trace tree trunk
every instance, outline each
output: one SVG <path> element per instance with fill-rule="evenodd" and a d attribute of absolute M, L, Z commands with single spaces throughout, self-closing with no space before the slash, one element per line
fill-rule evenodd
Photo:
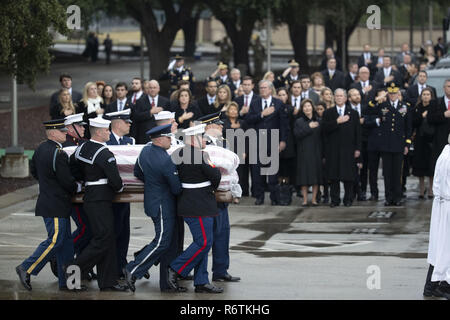
<path fill-rule="evenodd" d="M 185 41 L 184 46 L 184 56 L 187 57 L 194 57 L 194 54 L 196 50 L 197 31 L 198 29 L 199 14 L 198 14 L 194 17 L 189 18 L 182 26 Z"/>
<path fill-rule="evenodd" d="M 289 34 L 291 42 L 293 47 L 295 60 L 300 64 L 300 73 L 309 73 L 309 66 L 307 50 L 307 24 L 299 24 L 289 24 Z"/>
<path fill-rule="evenodd" d="M 153 35 L 147 30 L 143 27 L 143 34 L 148 48 L 147 55 L 149 59 L 149 71 L 150 79 L 159 79 L 163 72 L 167 69 L 169 62 L 170 51 L 171 45 L 165 44 L 164 41 L 156 41 L 152 39 L 155 35 Z"/>

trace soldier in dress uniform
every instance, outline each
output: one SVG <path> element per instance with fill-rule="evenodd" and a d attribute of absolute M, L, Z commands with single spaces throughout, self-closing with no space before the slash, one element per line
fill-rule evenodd
<path fill-rule="evenodd" d="M 184 57 L 177 54 L 175 57 L 175 62 L 170 64 L 168 70 L 161 75 L 160 80 L 170 80 L 170 85 L 169 96 L 173 91 L 177 90 L 178 81 L 182 80 L 190 82 L 190 88 L 191 92 L 194 92 L 194 85 L 195 79 L 190 67 L 184 67 Z"/>
<path fill-rule="evenodd" d="M 130 203 L 113 203 L 113 208 L 117 253 L 117 261 L 119 276 L 119 278 L 123 277 L 122 270 L 127 264 L 127 258 L 130 236 Z M 131 109 L 126 109 L 124 110 L 105 114 L 104 118 L 111 121 L 110 139 L 105 143 L 108 145 L 135 145 L 135 138 L 127 136 L 129 134 L 132 121 L 130 118 L 131 114 Z"/>
<path fill-rule="evenodd" d="M 228 74 L 228 65 L 220 61 L 216 70 L 211 74 L 209 79 L 213 79 L 219 85 L 220 85 L 224 84 L 229 85 L 230 78 Z"/>
<path fill-rule="evenodd" d="M 155 230 L 155 236 L 151 243 L 143 248 L 136 257 L 134 261 L 129 262 L 123 271 L 128 284 L 132 291 L 135 291 L 135 281 L 142 278 L 154 264 L 161 263 L 160 268 L 160 290 L 163 292 L 184 292 L 188 289 L 181 287 L 170 288 L 167 281 L 167 271 L 168 263 L 163 263 L 163 260 L 168 256 L 175 260 L 177 253 L 177 238 L 178 234 L 177 229 L 176 200 L 175 196 L 179 194 L 182 190 L 176 167 L 171 158 L 167 152 L 171 145 L 171 123 L 166 125 L 158 126 L 153 128 L 146 133 L 151 137 L 152 143 L 145 146 L 142 150 L 137 160 L 134 170 L 135 176 L 144 182 L 144 205 L 145 213 L 152 219 Z"/>
<path fill-rule="evenodd" d="M 48 140 L 40 144 L 33 156 L 30 164 L 31 173 L 39 182 L 39 196 L 36 204 L 35 215 L 43 217 L 46 229 L 49 237 L 39 245 L 32 255 L 15 268 L 22 284 L 27 290 L 31 290 L 30 275 L 36 276 L 54 254 L 56 255 L 58 270 L 59 290 L 67 290 L 65 276 L 62 266 L 73 260 L 73 245 L 70 228 L 71 195 L 81 190 L 81 186 L 71 174 L 67 155 L 62 149 L 62 144 L 66 139 L 66 130 L 63 118 L 44 122 Z"/>
<path fill-rule="evenodd" d="M 118 284 L 117 280 L 118 272 L 117 268 L 116 247 L 112 201 L 115 195 L 123 190 L 122 180 L 119 174 L 115 157 L 107 148 L 106 143 L 110 138 L 109 126 L 111 122 L 100 116 L 89 120 L 91 139 L 77 148 L 71 158 L 72 167 L 76 169 L 76 178 L 85 181 L 84 207 L 92 232 L 92 238 L 88 245 L 72 263 L 80 267 L 81 271 L 89 270 L 97 266 L 99 288 L 103 291 L 126 291 L 129 287 Z"/>
<path fill-rule="evenodd" d="M 293 81 L 299 80 L 299 63 L 297 62 L 293 59 L 292 59 L 288 61 L 289 67 L 285 69 L 282 75 L 278 76 L 274 83 L 275 88 L 283 87 L 290 88 Z"/>
<path fill-rule="evenodd" d="M 200 135 L 204 133 L 205 123 L 182 130 L 185 137 L 185 146 L 174 153 L 172 157 L 177 165 L 179 177 L 182 184 L 182 192 L 177 201 L 177 214 L 183 216 L 191 231 L 193 238 L 192 244 L 169 265 L 168 272 L 168 280 L 169 286 L 176 290 L 178 286 L 177 279 L 179 275 L 185 277 L 194 269 L 194 280 L 195 292 L 216 293 L 223 293 L 223 288 L 216 287 L 209 283 L 207 267 L 208 253 L 212 245 L 214 217 L 218 215 L 218 210 L 214 192 L 220 183 L 221 175 L 220 170 L 212 164 L 207 154 L 201 150 L 206 146 L 206 140 Z"/>
<path fill-rule="evenodd" d="M 378 116 L 376 121 L 380 129 L 380 139 L 385 142 L 380 146 L 381 155 L 383 166 L 383 172 L 385 187 L 385 206 L 392 205 L 399 207 L 402 196 L 402 165 L 404 156 L 408 153 L 411 143 L 412 125 L 412 121 L 409 109 L 409 104 L 399 100 L 399 88 L 394 82 L 390 82 L 387 88 L 388 94 L 388 101 L 377 105 L 374 101 L 369 102 L 369 107 L 373 107 L 378 108 L 374 111 Z"/>
<path fill-rule="evenodd" d="M 230 229 L 228 209 L 228 203 L 222 202 L 217 202 L 217 206 L 219 210 L 219 215 L 214 217 L 214 227 L 212 250 L 213 263 L 212 268 L 213 275 L 212 278 L 213 281 L 228 282 L 235 282 L 240 281 L 240 277 L 233 277 L 228 272 L 230 262 L 229 251 Z M 224 141 L 222 137 L 223 123 L 220 119 L 220 111 L 200 118 L 198 120 L 205 124 L 205 135 L 209 141 L 206 143 L 225 148 Z"/>

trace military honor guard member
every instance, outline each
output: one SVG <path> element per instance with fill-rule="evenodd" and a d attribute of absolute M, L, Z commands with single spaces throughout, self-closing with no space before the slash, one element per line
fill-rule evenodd
<path fill-rule="evenodd" d="M 73 244 L 70 229 L 71 196 L 82 189 L 72 175 L 69 167 L 68 156 L 62 149 L 62 145 L 66 140 L 66 130 L 63 118 L 44 122 L 48 139 L 37 148 L 30 163 L 31 174 L 38 180 L 40 192 L 36 203 L 35 216 L 42 216 L 48 233 L 48 238 L 39 245 L 32 255 L 15 268 L 22 284 L 27 290 L 31 290 L 30 275 L 37 275 L 52 256 L 56 255 L 59 284 L 59 290 L 67 289 L 63 266 L 73 259 Z"/>
<path fill-rule="evenodd" d="M 106 143 L 110 138 L 109 126 L 111 122 L 100 116 L 89 120 L 91 139 L 77 148 L 71 157 L 72 167 L 77 169 L 76 178 L 85 182 L 84 207 L 92 232 L 92 238 L 88 245 L 71 264 L 79 266 L 82 272 L 90 270 L 96 265 L 98 276 L 98 285 L 101 291 L 126 291 L 129 287 L 118 284 L 118 277 L 114 220 L 112 201 L 115 195 L 123 190 L 123 185 L 114 155 L 108 150 Z"/>
<path fill-rule="evenodd" d="M 130 203 L 113 203 L 114 220 L 117 251 L 117 256 L 119 277 L 123 277 L 122 270 L 127 265 L 127 258 L 130 236 Z M 105 143 L 108 145 L 135 145 L 135 138 L 127 136 L 130 132 L 132 121 L 130 118 L 131 114 L 131 109 L 126 109 L 124 110 L 105 114 L 104 118 L 111 121 L 110 139 Z"/>
<path fill-rule="evenodd" d="M 212 245 L 214 217 L 218 215 L 218 210 L 214 192 L 217 188 L 221 179 L 221 171 L 211 163 L 207 154 L 202 151 L 206 145 L 206 140 L 201 136 L 205 130 L 205 123 L 183 130 L 186 146 L 171 156 L 180 157 L 175 162 L 182 159 L 181 163 L 177 165 L 178 173 L 182 186 L 182 192 L 177 201 L 177 214 L 183 216 L 192 234 L 193 241 L 189 247 L 171 263 L 168 269 L 168 285 L 176 291 L 179 287 L 177 281 L 178 276 L 186 277 L 190 271 L 194 269 L 194 280 L 195 292 L 216 293 L 222 293 L 223 289 L 210 284 L 208 277 L 207 265 L 208 253 Z"/>
<path fill-rule="evenodd" d="M 213 258 L 212 270 L 213 274 L 212 279 L 213 281 L 228 282 L 235 282 L 240 281 L 240 277 L 234 277 L 229 274 L 228 271 L 230 263 L 229 249 L 230 233 L 230 227 L 228 209 L 228 203 L 222 202 L 217 202 L 217 205 L 219 214 L 214 217 L 213 232 L 212 256 Z M 225 145 L 220 142 L 224 141 L 222 137 L 223 123 L 220 119 L 220 112 L 218 112 L 197 119 L 206 125 L 205 130 L 205 136 L 210 136 L 209 144 L 225 148 Z"/>
<path fill-rule="evenodd" d="M 434 199 L 432 207 L 431 219 L 429 237 L 429 244 L 427 260 L 429 264 L 429 268 L 424 289 L 423 295 L 427 297 L 435 296 L 436 297 L 444 297 L 450 300 L 450 227 L 449 223 L 450 207 L 450 146 L 448 143 L 444 148 L 436 163 L 433 184 L 433 189 Z"/>
<path fill-rule="evenodd" d="M 387 86 L 388 98 L 386 102 L 376 105 L 377 123 L 380 128 L 380 138 L 384 143 L 380 144 L 380 149 L 383 166 L 383 171 L 385 187 L 385 206 L 391 205 L 399 206 L 402 196 L 402 165 L 404 157 L 408 152 L 411 144 L 412 125 L 412 121 L 410 113 L 408 109 L 409 104 L 399 100 L 399 88 L 393 81 Z M 372 100 L 368 105 L 375 108 L 375 104 Z"/>
<path fill-rule="evenodd" d="M 178 54 L 175 57 L 175 61 L 170 64 L 167 71 L 161 75 L 160 80 L 169 80 L 170 86 L 169 95 L 178 88 L 178 81 L 184 80 L 185 81 L 189 81 L 190 87 L 191 92 L 193 92 L 195 79 L 190 67 L 186 67 L 184 64 L 184 57 Z"/>
<path fill-rule="evenodd" d="M 289 89 L 291 86 L 293 81 L 295 81 L 299 80 L 299 63 L 297 62 L 293 59 L 292 59 L 288 61 L 289 68 L 288 66 L 288 68 L 284 70 L 283 74 L 278 77 L 277 78 L 274 82 L 274 86 L 277 88 L 281 87 L 285 87 Z"/>
<path fill-rule="evenodd" d="M 135 257 L 134 261 L 129 262 L 123 271 L 128 285 L 135 292 L 135 281 L 142 278 L 152 266 L 160 263 L 160 290 L 163 292 L 185 292 L 186 288 L 180 287 L 172 288 L 168 285 L 167 278 L 167 271 L 168 263 L 163 264 L 161 260 L 167 256 L 171 256 L 172 260 L 176 258 L 177 250 L 177 232 L 176 195 L 181 193 L 182 189 L 176 166 L 167 152 L 171 145 L 171 124 L 165 124 L 167 125 L 157 126 L 147 132 L 153 142 L 145 146 L 142 150 L 137 160 L 134 171 L 136 177 L 144 182 L 144 205 L 145 213 L 152 219 L 155 230 L 155 236 L 151 243 L 143 248 Z"/>

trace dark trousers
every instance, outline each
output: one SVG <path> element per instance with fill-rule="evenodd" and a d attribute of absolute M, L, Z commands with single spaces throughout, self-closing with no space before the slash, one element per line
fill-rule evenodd
<path fill-rule="evenodd" d="M 340 181 L 338 180 L 331 180 L 330 187 L 330 191 L 331 203 L 336 204 L 334 205 L 339 205 L 341 201 L 340 196 Z M 352 203 L 353 189 L 354 182 L 352 181 L 343 181 L 345 193 L 344 194 L 344 198 L 343 200 L 344 204 L 351 203 Z"/>
<path fill-rule="evenodd" d="M 379 151 L 368 151 L 368 159 L 369 179 L 369 183 L 370 187 L 371 195 L 378 196 L 378 171 L 381 154 Z"/>
<path fill-rule="evenodd" d="M 92 236 L 92 233 L 89 225 L 88 220 L 82 205 L 74 205 L 71 212 L 71 216 L 77 227 L 72 234 L 75 255 L 79 255 L 88 244 Z"/>
<path fill-rule="evenodd" d="M 180 216 L 177 216 L 176 230 L 177 232 L 177 255 L 181 254 L 184 250 L 184 235 L 185 231 L 184 218 Z"/>
<path fill-rule="evenodd" d="M 383 163 L 383 172 L 385 188 L 385 197 L 386 201 L 391 202 L 399 202 L 402 197 L 402 188 L 401 184 L 402 172 L 403 152 L 382 152 L 381 155 Z"/>
<path fill-rule="evenodd" d="M 362 193 L 365 194 L 367 190 L 368 177 L 369 163 L 369 157 L 367 149 L 367 141 L 363 141 L 362 144 L 361 153 L 362 167 L 359 171 L 359 175 L 360 187 Z"/>
<path fill-rule="evenodd" d="M 79 266 L 82 273 L 90 270 L 95 266 L 97 266 L 98 285 L 100 289 L 111 287 L 117 284 L 117 277 L 118 273 L 117 269 L 116 246 L 114 224 L 114 219 L 112 205 L 111 201 L 98 201 L 94 202 L 84 202 L 84 208 L 90 224 L 92 232 L 92 238 L 88 245 L 75 260 L 74 264 Z"/>
<path fill-rule="evenodd" d="M 56 218 L 43 218 L 47 232 L 47 239 L 39 244 L 33 254 L 22 263 L 22 266 L 27 273 L 36 276 L 50 259 L 55 256 L 57 261 L 58 271 L 59 287 L 63 287 L 66 286 L 65 275 L 64 276 L 63 265 L 70 263 L 73 259 L 74 251 L 70 228 L 70 219 L 66 218 Z"/>
<path fill-rule="evenodd" d="M 111 206 L 113 207 L 114 218 L 115 234 L 116 238 L 117 258 L 117 269 L 120 275 L 122 274 L 122 270 L 127 264 L 127 256 L 129 244 L 130 236 L 130 203 L 115 203 Z"/>
<path fill-rule="evenodd" d="M 257 199 L 264 199 L 264 187 L 266 179 L 268 180 L 268 186 L 270 194 L 270 199 L 273 201 L 279 201 L 279 197 L 276 193 L 276 187 L 278 183 L 278 174 L 272 175 L 261 175 L 261 164 L 251 164 L 252 189 L 253 197 Z"/>
<path fill-rule="evenodd" d="M 220 277 L 226 275 L 229 267 L 229 263 L 230 259 L 229 254 L 230 226 L 229 221 L 228 207 L 225 203 L 225 207 L 221 208 L 219 206 L 219 215 L 214 218 L 213 231 L 214 229 L 213 237 L 212 252 L 213 262 L 212 267 L 213 277 Z"/>
<path fill-rule="evenodd" d="M 239 183 L 242 189 L 242 196 L 248 196 L 250 195 L 249 190 L 249 171 L 250 166 L 247 164 L 243 163 L 238 166 L 237 171 L 239 178 Z"/>
<path fill-rule="evenodd" d="M 185 221 L 188 225 L 192 235 L 193 241 L 189 247 L 180 255 L 175 260 L 170 263 L 170 267 L 183 277 L 186 277 L 193 268 L 194 270 L 194 286 L 203 285 L 209 283 L 207 267 L 208 253 L 211 247 L 213 239 L 213 225 L 214 217 L 184 217 Z"/>

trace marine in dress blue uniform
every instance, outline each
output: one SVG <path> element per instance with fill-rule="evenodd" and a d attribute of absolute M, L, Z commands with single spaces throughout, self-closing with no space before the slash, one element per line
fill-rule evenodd
<path fill-rule="evenodd" d="M 181 55 L 176 55 L 175 59 L 177 64 L 172 68 L 168 69 L 166 72 L 161 75 L 160 80 L 169 80 L 170 84 L 169 96 L 173 92 L 178 89 L 178 82 L 182 80 L 190 82 L 190 88 L 191 92 L 194 92 L 194 88 L 195 78 L 190 68 L 184 65 L 184 57 L 180 56 Z M 177 65 L 181 64 L 181 66 Z"/>
<path fill-rule="evenodd" d="M 399 89 L 394 82 L 389 84 L 387 89 L 389 98 L 386 102 L 376 105 L 376 112 L 378 116 L 378 122 L 380 129 L 380 138 L 384 143 L 380 146 L 380 150 L 383 164 L 383 172 L 385 187 L 385 205 L 388 206 L 390 205 L 399 206 L 402 196 L 402 165 L 404 156 L 408 151 L 411 143 L 412 125 L 412 121 L 409 109 L 409 104 L 398 100 L 398 93 Z M 375 106 L 375 103 L 371 102 L 368 106 Z"/>
<path fill-rule="evenodd" d="M 32 255 L 15 268 L 22 284 L 27 290 L 31 290 L 30 275 L 36 276 L 50 259 L 55 255 L 57 260 L 59 284 L 60 289 L 66 289 L 66 281 L 62 266 L 73 259 L 73 245 L 70 228 L 71 195 L 75 194 L 77 190 L 81 190 L 71 173 L 69 167 L 68 156 L 62 149 L 61 143 L 65 142 L 67 130 L 64 125 L 64 118 L 44 122 L 48 139 L 37 148 L 30 163 L 31 173 L 39 182 L 39 188 L 40 192 L 36 204 L 35 215 L 43 217 L 48 236 L 37 248 Z"/>
<path fill-rule="evenodd" d="M 120 277 L 123 277 L 122 270 L 127 264 L 127 258 L 130 236 L 130 203 L 113 203 L 112 206 L 113 210 L 117 253 L 117 269 Z M 131 109 L 129 109 L 108 113 L 103 117 L 111 121 L 111 128 L 110 139 L 105 143 L 108 145 L 135 145 L 135 139 L 128 136 L 132 122 L 130 118 L 131 114 Z"/>
<path fill-rule="evenodd" d="M 217 206 L 219 211 L 218 215 L 214 217 L 212 253 L 213 260 L 212 269 L 213 275 L 212 277 L 213 281 L 218 281 L 235 282 L 240 281 L 240 278 L 231 276 L 228 272 L 230 261 L 229 251 L 230 231 L 230 227 L 228 209 L 228 203 L 222 202 L 217 202 Z M 206 131 L 205 135 L 208 139 L 207 144 L 223 147 L 225 148 L 225 141 L 222 139 L 223 123 L 220 119 L 220 112 L 218 112 L 197 119 L 206 125 Z"/>
<path fill-rule="evenodd" d="M 171 155 L 175 163 L 179 163 L 177 167 L 183 190 L 177 201 L 177 213 L 184 218 L 192 234 L 193 241 L 189 247 L 171 263 L 168 269 L 168 284 L 174 289 L 178 288 L 177 279 L 179 275 L 185 277 L 194 269 L 194 280 L 195 292 L 220 293 L 224 290 L 209 284 L 207 265 L 208 253 L 212 245 L 214 217 L 218 215 L 218 210 L 214 192 L 220 183 L 221 175 L 220 170 L 211 163 L 207 154 L 202 151 L 205 146 L 205 141 L 200 135 L 204 133 L 205 123 L 183 130 L 186 146 L 176 151 Z"/>
<path fill-rule="evenodd" d="M 166 292 L 184 292 L 187 288 L 179 287 L 172 290 L 167 283 L 167 266 L 170 261 L 167 257 L 175 258 L 177 251 L 176 204 L 176 195 L 180 194 L 182 190 L 176 167 L 166 150 L 170 148 L 171 140 L 171 124 L 164 125 L 155 127 L 147 132 L 153 142 L 145 146 L 142 150 L 137 160 L 134 171 L 136 177 L 144 182 L 144 205 L 145 213 L 152 219 L 155 230 L 155 236 L 151 243 L 143 248 L 135 257 L 135 261 L 130 261 L 124 270 L 126 280 L 132 291 L 135 290 L 134 282 L 144 276 L 152 266 L 160 263 L 160 290 Z"/>

